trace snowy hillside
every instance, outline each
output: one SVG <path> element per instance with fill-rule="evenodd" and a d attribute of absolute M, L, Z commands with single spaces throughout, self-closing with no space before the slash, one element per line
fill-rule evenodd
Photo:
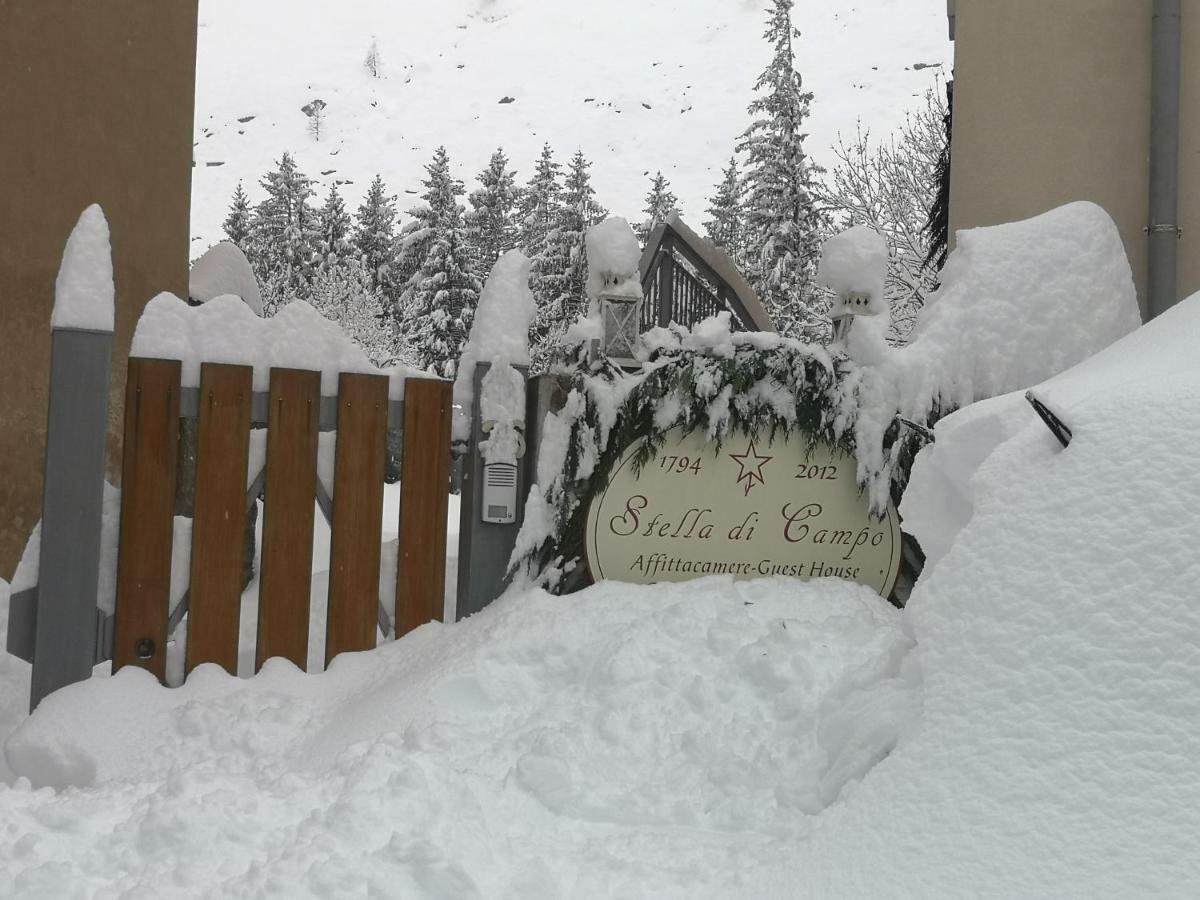
<path fill-rule="evenodd" d="M 417 4 L 370 0 L 201 0 L 192 217 L 193 256 L 217 240 L 233 188 L 242 179 L 254 202 L 261 198 L 256 182 L 285 149 L 322 185 L 348 180 L 344 193 L 355 208 L 370 178 L 379 172 L 405 208 L 414 201 L 425 166 L 438 144 L 445 144 L 460 176 L 470 183 L 498 144 L 506 148 L 523 183 L 543 142 L 550 142 L 562 162 L 578 148 L 593 160 L 598 200 L 620 215 L 640 216 L 649 175 L 661 168 L 672 183 L 686 218 L 697 224 L 742 128 L 753 82 L 768 60 L 761 0 L 603 0 L 444 0 Z M 817 161 L 828 163 L 837 132 L 852 132 L 858 118 L 881 135 L 894 127 L 937 74 L 950 68 L 944 0 L 808 0 L 797 5 L 798 67 L 814 96 L 808 148 Z M 316 98 L 326 103 L 318 141 L 302 108 Z M 379 78 L 371 77 L 364 63 L 373 41 L 379 49 Z"/>

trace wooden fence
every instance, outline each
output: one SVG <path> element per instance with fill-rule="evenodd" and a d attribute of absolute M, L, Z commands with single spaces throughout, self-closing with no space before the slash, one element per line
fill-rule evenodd
<path fill-rule="evenodd" d="M 185 673 L 204 663 L 216 663 L 236 675 L 247 511 L 265 488 L 255 669 L 277 655 L 307 668 L 315 504 L 329 520 L 331 535 L 325 664 L 340 653 L 374 648 L 378 628 L 399 637 L 423 623 L 442 618 L 450 460 L 451 384 L 436 379 L 408 378 L 403 401 L 390 401 L 387 376 L 340 373 L 337 396 L 321 396 L 321 374 L 314 371 L 272 368 L 268 393 L 254 393 L 250 366 L 203 363 L 199 388 L 181 388 L 178 360 L 130 358 L 127 377 L 116 603 L 112 650 L 113 671 L 134 664 L 165 680 L 171 579 L 173 519 L 181 418 L 197 418 L 196 483 L 188 591 L 174 618 L 188 614 Z M 379 605 L 379 584 L 385 456 L 388 426 L 402 429 L 403 451 L 398 563 L 394 624 Z M 337 432 L 332 496 L 318 479 L 318 432 Z M 249 473 L 250 433 L 253 427 L 266 427 L 266 454 L 260 472 Z"/>

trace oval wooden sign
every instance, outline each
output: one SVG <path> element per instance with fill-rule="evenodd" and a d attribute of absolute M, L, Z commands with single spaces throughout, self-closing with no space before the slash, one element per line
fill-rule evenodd
<path fill-rule="evenodd" d="M 867 585 L 886 597 L 894 585 L 901 559 L 901 534 L 895 510 L 890 503 L 882 520 L 871 516 L 868 502 L 857 486 L 855 460 L 822 444 L 806 454 L 806 441 L 797 436 L 777 436 L 774 442 L 739 434 L 727 438 L 719 452 L 703 433 L 671 429 L 659 453 L 635 476 L 633 462 L 638 443 L 630 445 L 614 465 L 606 488 L 590 500 L 586 525 L 585 548 L 587 565 L 594 580 L 606 579 L 638 583 L 681 581 L 713 574 L 729 574 L 740 580 L 781 574 L 806 579 L 833 575 Z"/>

